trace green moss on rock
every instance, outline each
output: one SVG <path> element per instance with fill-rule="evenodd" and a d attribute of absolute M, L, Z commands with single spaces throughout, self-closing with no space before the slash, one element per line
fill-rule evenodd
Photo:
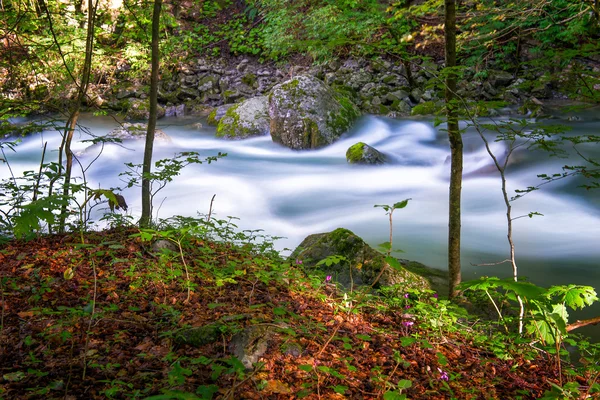
<path fill-rule="evenodd" d="M 385 256 L 368 245 L 363 240 L 348 229 L 338 228 L 332 232 L 310 235 L 295 249 L 290 258 L 302 260 L 304 268 L 309 271 L 314 270 L 320 270 L 325 274 L 333 276 L 334 280 L 346 288 L 358 285 L 371 285 L 384 267 L 385 269 L 375 287 L 399 284 L 409 288 L 420 289 L 429 288 L 428 282 L 423 278 L 405 269 L 394 269 L 386 263 Z M 339 262 L 328 266 L 319 262 L 333 256 L 341 257 Z"/>
<path fill-rule="evenodd" d="M 374 148 L 362 142 L 358 142 L 349 148 L 346 153 L 346 158 L 348 163 L 353 164 L 378 165 L 386 163 L 386 156 Z"/>
<path fill-rule="evenodd" d="M 218 123 L 217 119 L 216 121 L 217 110 L 216 108 L 212 111 L 210 112 L 207 118 L 207 122 L 209 125 L 216 126 Z"/>
<path fill-rule="evenodd" d="M 437 102 L 430 101 L 426 101 L 426 102 L 421 103 L 412 108 L 411 115 L 430 115 L 434 114 L 440 110 L 441 108 L 442 107 L 435 103 Z"/>

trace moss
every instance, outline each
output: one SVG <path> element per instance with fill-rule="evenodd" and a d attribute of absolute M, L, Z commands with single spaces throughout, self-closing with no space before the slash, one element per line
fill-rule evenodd
<path fill-rule="evenodd" d="M 247 136 L 248 132 L 247 130 L 242 128 L 239 123 L 239 115 L 237 111 L 241 103 L 238 103 L 227 110 L 225 114 L 222 119 L 218 123 L 216 133 L 216 137 L 227 137 L 232 138 L 239 137 L 243 137 Z"/>
<path fill-rule="evenodd" d="M 319 135 L 319 128 L 316 122 L 309 118 L 304 118 L 303 123 L 303 142 L 302 144 L 303 148 L 310 148 L 314 149 L 322 146 L 327 144 L 322 139 L 322 135 Z"/>
<path fill-rule="evenodd" d="M 190 346 L 199 347 L 203 345 L 213 343 L 220 339 L 222 334 L 227 330 L 227 326 L 220 323 L 209 324 L 209 325 L 181 330 L 174 336 L 174 342 L 179 345 L 185 344 Z"/>
<path fill-rule="evenodd" d="M 247 85 L 253 87 L 255 86 L 257 82 L 257 78 L 255 74 L 253 73 L 246 73 L 241 79 L 242 82 Z"/>
<path fill-rule="evenodd" d="M 411 114 L 412 115 L 428 115 L 435 114 L 438 110 L 439 112 L 440 108 L 435 102 L 431 101 L 426 101 L 428 102 L 421 103 L 417 105 L 412 109 Z"/>
<path fill-rule="evenodd" d="M 214 126 L 218 124 L 218 122 L 216 119 L 217 110 L 216 108 L 211 111 L 207 118 L 207 123 L 210 125 Z"/>
<path fill-rule="evenodd" d="M 348 162 L 352 164 L 356 163 L 360 163 L 363 157 L 364 147 L 365 147 L 365 143 L 361 142 L 355 144 L 348 149 L 346 153 L 346 158 Z"/>
<path fill-rule="evenodd" d="M 289 81 L 288 82 L 281 85 L 281 88 L 286 91 L 294 89 L 298 87 L 299 83 L 300 83 L 298 79 L 293 79 Z"/>

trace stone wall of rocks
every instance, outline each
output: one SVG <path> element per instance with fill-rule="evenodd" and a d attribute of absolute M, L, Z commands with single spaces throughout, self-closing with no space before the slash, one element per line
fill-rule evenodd
<path fill-rule="evenodd" d="M 395 117 L 416 114 L 430 114 L 442 105 L 443 94 L 438 76 L 443 66 L 430 61 L 411 66 L 410 77 L 404 64 L 381 59 L 373 60 L 358 59 L 336 60 L 324 65 L 307 67 L 294 65 L 278 66 L 271 64 L 261 64 L 247 58 L 231 59 L 200 59 L 194 64 L 181 66 L 177 72 L 161 82 L 159 90 L 160 116 L 175 116 L 204 113 L 209 108 L 238 102 L 244 99 L 265 95 L 275 85 L 300 74 L 313 75 L 349 98 L 366 113 Z M 531 96 L 542 99 L 554 96 L 551 83 L 515 79 L 513 75 L 504 71 L 488 71 L 486 75 L 477 76 L 472 74 L 459 83 L 460 94 L 469 99 L 488 100 L 503 100 L 512 103 L 522 103 Z M 145 107 L 148 87 L 124 81 L 112 89 L 105 104 L 107 108 L 124 113 L 128 119 L 144 119 L 147 114 Z"/>

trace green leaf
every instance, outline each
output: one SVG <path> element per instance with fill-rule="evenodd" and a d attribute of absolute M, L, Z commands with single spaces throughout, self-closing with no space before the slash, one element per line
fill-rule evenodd
<path fill-rule="evenodd" d="M 342 394 L 342 395 L 345 394 L 346 390 L 348 390 L 348 387 L 343 385 L 337 385 L 333 387 L 335 393 Z"/>
<path fill-rule="evenodd" d="M 311 365 L 303 364 L 304 365 L 299 365 L 298 368 L 303 371 L 308 372 L 309 372 L 313 371 L 313 367 Z"/>
<path fill-rule="evenodd" d="M 398 259 L 395 258 L 390 256 L 386 256 L 385 260 L 389 265 L 391 267 L 397 271 L 403 271 L 404 268 L 403 268 Z"/>
<path fill-rule="evenodd" d="M 201 398 L 192 393 L 175 390 L 166 390 L 164 394 L 147 397 L 143 400 L 202 400 L 205 398 Z"/>
<path fill-rule="evenodd" d="M 210 385 L 200 385 L 196 391 L 196 394 L 200 395 L 202 400 L 211 400 L 216 393 L 218 392 L 219 388 L 217 385 L 212 384 Z"/>
<path fill-rule="evenodd" d="M 392 392 L 387 392 L 383 395 L 383 399 L 386 400 L 404 400 L 407 398 L 405 394 L 402 394 L 396 391 Z"/>
<path fill-rule="evenodd" d="M 402 336 L 400 340 L 402 347 L 406 347 L 411 345 L 418 341 L 416 338 L 408 336 Z"/>
<path fill-rule="evenodd" d="M 393 206 L 394 209 L 401 209 L 406 207 L 410 199 L 411 198 L 409 198 L 399 202 L 395 203 Z"/>
<path fill-rule="evenodd" d="M 412 381 L 410 380 L 400 380 L 397 384 L 398 389 L 403 390 L 412 387 Z"/>
<path fill-rule="evenodd" d="M 371 339 L 372 338 L 368 335 L 364 334 L 358 334 L 356 335 L 355 335 L 358 339 L 366 341 L 370 341 Z"/>

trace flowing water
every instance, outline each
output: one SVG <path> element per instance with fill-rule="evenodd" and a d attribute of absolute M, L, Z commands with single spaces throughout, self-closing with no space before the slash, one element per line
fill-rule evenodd
<path fill-rule="evenodd" d="M 446 264 L 449 164 L 449 148 L 445 133 L 440 131 L 428 120 L 394 120 L 366 116 L 338 142 L 322 150 L 297 152 L 272 143 L 269 136 L 239 141 L 228 141 L 215 138 L 212 127 L 196 128 L 194 119 L 161 119 L 158 126 L 172 138 L 171 142 L 156 143 L 154 159 L 166 158 L 182 151 L 198 151 L 203 157 L 225 152 L 229 155 L 215 163 L 189 166 L 156 197 L 158 216 L 164 218 L 174 215 L 195 216 L 197 212 L 207 214 L 214 194 L 213 216 L 222 219 L 232 215 L 241 219 L 235 223 L 242 229 L 262 229 L 270 235 L 286 237 L 277 242 L 278 249 L 295 248 L 307 235 L 343 227 L 350 229 L 374 246 L 388 240 L 388 221 L 384 211 L 374 204 L 392 204 L 407 198 L 412 199 L 406 208 L 394 212 L 394 247 L 405 251 L 400 255 L 443 270 Z M 548 185 L 513 202 L 513 217 L 536 211 L 544 215 L 514 220 L 514 237 L 520 274 L 543 286 L 568 283 L 592 285 L 600 292 L 600 193 L 579 188 L 579 180 L 562 180 Z M 469 130 L 465 135 L 465 156 L 463 190 L 462 250 L 463 280 L 486 275 L 511 276 L 510 265 L 480 266 L 476 264 L 497 262 L 508 258 L 505 208 L 501 193 L 499 176 L 476 133 Z M 141 163 L 144 144 L 140 141 L 116 145 L 107 145 L 99 159 L 88 170 L 87 177 L 92 187 L 124 186 L 117 175 L 125 170 L 124 162 Z M 559 172 L 568 161 L 549 157 L 544 153 L 522 149 L 513 154 L 507 175 L 510 192 L 539 184 L 538 174 Z M 25 170 L 37 170 L 43 142 L 48 141 L 48 149 L 57 149 L 60 138 L 56 132 L 47 131 L 42 134 L 26 138 L 15 153 L 6 153 L 15 174 Z M 345 159 L 346 148 L 361 140 L 387 154 L 394 163 L 384 166 L 349 166 Z M 82 142 L 90 131 L 97 135 L 105 134 L 117 125 L 111 117 L 83 116 L 75 151 L 82 151 L 90 145 Z M 581 115 L 579 121 L 567 122 L 576 134 L 600 132 L 600 111 Z M 127 189 L 124 193 L 133 215 L 140 215 L 139 189 Z M 585 319 L 600 313 L 600 307 L 596 306 L 574 316 Z M 79 158 L 86 166 L 97 153 L 92 148 Z M 589 327 L 583 332 L 600 341 L 600 327 Z M 589 155 L 600 160 L 600 149 L 589 146 L 581 148 Z M 493 151 L 501 156 L 507 149 L 503 142 L 492 142 Z M 10 176 L 7 168 L 0 165 L 0 179 Z M 55 150 L 48 157 L 57 159 Z M 575 158 L 572 164 L 582 164 Z"/>

